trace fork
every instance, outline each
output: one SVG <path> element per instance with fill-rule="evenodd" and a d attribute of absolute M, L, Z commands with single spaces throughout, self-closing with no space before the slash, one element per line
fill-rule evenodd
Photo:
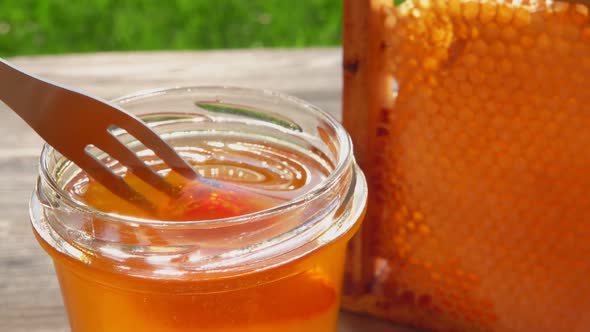
<path fill-rule="evenodd" d="M 191 180 L 198 178 L 198 174 L 174 150 L 144 123 L 136 117 L 109 103 L 81 92 L 58 85 L 24 72 L 0 58 L 0 99 L 16 113 L 50 145 L 116 195 L 152 213 L 155 208 L 149 200 L 132 188 L 118 175 L 88 151 L 93 145 L 116 160 L 144 182 L 172 197 L 177 193 L 177 189 L 145 163 L 131 150 L 112 134 L 110 128 L 117 127 L 123 129 L 149 149 L 174 171 Z"/>

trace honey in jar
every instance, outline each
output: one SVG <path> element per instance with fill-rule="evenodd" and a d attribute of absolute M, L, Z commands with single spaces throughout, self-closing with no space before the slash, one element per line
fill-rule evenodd
<path fill-rule="evenodd" d="M 188 161 L 201 176 L 196 180 L 189 180 L 171 171 L 154 155 L 126 133 L 115 134 L 178 190 L 173 198 L 148 186 L 110 157 L 91 151 L 156 208 L 146 211 L 114 195 L 50 147 L 46 147 L 42 155 L 40 180 L 31 202 L 31 214 L 35 235 L 53 260 L 73 332 L 103 332 L 140 331 L 144 332 L 233 331 L 263 332 L 268 331 L 336 331 L 346 244 L 361 222 L 367 193 L 363 176 L 355 165 L 348 136 L 337 122 L 324 113 L 299 100 L 266 91 L 225 88 L 185 88 L 123 98 L 116 102 L 124 108 L 140 116 Z"/>

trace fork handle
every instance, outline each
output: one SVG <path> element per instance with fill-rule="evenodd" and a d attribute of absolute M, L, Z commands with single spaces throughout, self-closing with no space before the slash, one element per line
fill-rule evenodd
<path fill-rule="evenodd" d="M 43 110 L 48 108 L 43 107 L 51 102 L 56 89 L 49 84 L 43 82 L 32 75 L 24 72 L 16 68 L 0 57 L 0 99 L 34 129 L 38 129 L 44 118 Z"/>

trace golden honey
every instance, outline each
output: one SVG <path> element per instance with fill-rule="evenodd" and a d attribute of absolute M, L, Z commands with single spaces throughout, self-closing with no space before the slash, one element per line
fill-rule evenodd
<path fill-rule="evenodd" d="M 127 184 L 150 201 L 154 211 L 145 211 L 114 195 L 47 145 L 42 155 L 40 180 L 31 202 L 31 217 L 37 239 L 53 259 L 72 332 L 177 332 L 200 331 L 206 332 L 335 331 L 339 309 L 346 244 L 359 225 L 366 199 L 366 185 L 354 162 L 347 134 L 335 120 L 304 102 L 265 91 L 225 88 L 186 88 L 130 97 L 121 102 L 129 112 L 148 113 L 146 121 L 186 158 L 201 176 L 195 181 L 170 171 L 152 152 L 124 133 L 117 136 L 174 186 L 177 194 L 172 197 L 148 186 L 111 158 L 97 152 L 96 158 L 122 177 Z M 153 113 L 149 107 L 172 108 L 180 104 L 185 111 Z M 279 108 L 290 113 L 287 121 L 271 111 Z M 202 99 L 211 105 L 215 98 L 215 107 L 200 107 Z M 312 127 L 296 125 L 300 121 Z"/>

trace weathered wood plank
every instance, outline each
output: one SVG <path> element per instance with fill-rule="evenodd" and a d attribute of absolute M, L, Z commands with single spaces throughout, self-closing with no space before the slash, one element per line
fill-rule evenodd
<path fill-rule="evenodd" d="M 143 89 L 184 85 L 231 85 L 274 89 L 298 96 L 311 102 L 340 117 L 341 77 L 340 73 L 341 53 L 340 49 L 307 49 L 302 50 L 267 50 L 188 52 L 116 53 L 14 58 L 13 62 L 28 71 L 67 85 L 107 98 L 111 98 Z M 0 105 L 0 321 L 1 331 L 20 332 L 64 332 L 68 330 L 57 283 L 50 260 L 38 246 L 31 232 L 27 214 L 27 205 L 30 193 L 34 186 L 38 157 L 42 142 L 18 117 Z M 403 331 L 381 322 L 346 314 L 341 319 L 341 332 L 369 331 L 376 332 Z"/>
<path fill-rule="evenodd" d="M 298 50 L 240 50 L 195 52 L 106 53 L 102 54 L 37 57 L 24 57 L 13 59 L 14 63 L 34 73 L 106 98 L 117 97 L 137 90 L 184 85 L 233 85 L 277 90 L 293 94 L 308 100 L 312 100 L 319 106 L 339 116 L 341 82 L 340 73 L 341 53 L 340 49 L 300 49 Z"/>

